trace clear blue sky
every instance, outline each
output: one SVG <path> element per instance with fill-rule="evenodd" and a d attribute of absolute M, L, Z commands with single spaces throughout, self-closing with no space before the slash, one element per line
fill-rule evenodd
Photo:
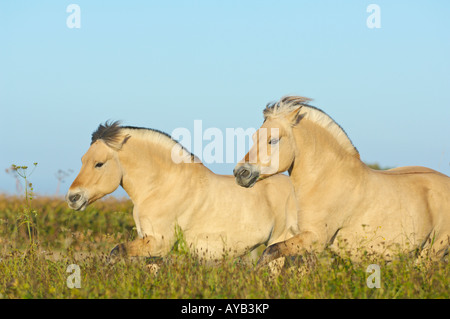
<path fill-rule="evenodd" d="M 262 123 L 262 110 L 266 103 L 287 94 L 305 95 L 314 99 L 312 104 L 321 108 L 335 119 L 346 131 L 366 162 L 377 162 L 384 166 L 422 165 L 450 174 L 450 1 L 381 1 L 375 0 L 263 1 L 40 1 L 6 0 L 0 2 L 0 192 L 15 193 L 15 180 L 4 172 L 11 164 L 24 165 L 39 163 L 31 179 L 38 194 L 54 194 L 58 185 L 54 174 L 60 169 L 75 171 L 61 187 L 60 195 L 65 193 L 81 167 L 80 159 L 89 146 L 91 133 L 100 123 L 109 119 L 122 120 L 124 124 L 154 128 L 170 133 L 177 127 L 192 129 L 194 120 L 203 120 L 203 128 L 258 128 Z M 67 6 L 73 2 L 81 7 L 81 29 L 71 29 L 66 26 Z M 373 2 L 381 8 L 381 29 L 368 29 L 366 7 Z M 234 164 L 210 164 L 215 173 L 231 174 Z"/>

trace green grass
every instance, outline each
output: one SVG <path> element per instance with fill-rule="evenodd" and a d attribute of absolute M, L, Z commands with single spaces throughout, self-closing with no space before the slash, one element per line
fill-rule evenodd
<path fill-rule="evenodd" d="M 83 212 L 75 212 L 69 209 L 61 198 L 33 198 L 33 207 L 38 213 L 32 222 L 38 243 L 30 248 L 28 229 L 17 220 L 23 204 L 21 198 L 0 195 L 0 298 L 440 298 L 449 299 L 450 265 L 446 263 L 428 263 L 416 264 L 415 260 L 406 256 L 400 256 L 391 263 L 378 262 L 381 272 L 381 288 L 367 288 L 366 279 L 371 274 L 366 272 L 367 266 L 375 261 L 369 260 L 356 263 L 328 252 L 318 255 L 314 267 L 300 267 L 294 262 L 292 267 L 286 267 L 276 276 L 267 269 L 255 271 L 253 264 L 239 260 L 225 259 L 215 266 L 203 264 L 183 249 L 182 241 L 167 257 L 156 261 L 159 268 L 157 274 L 152 270 L 151 261 L 144 259 L 122 260 L 110 264 L 107 259 L 108 252 L 118 243 L 134 239 L 136 234 L 132 217 L 132 206 L 130 201 L 110 199 L 97 202 Z M 80 266 L 81 288 L 68 289 L 67 278 L 72 274 L 65 271 L 71 263 Z"/>

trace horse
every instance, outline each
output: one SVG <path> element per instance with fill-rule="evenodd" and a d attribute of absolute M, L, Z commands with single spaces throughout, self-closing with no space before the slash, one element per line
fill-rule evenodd
<path fill-rule="evenodd" d="M 164 257 L 169 253 L 177 239 L 176 230 L 181 230 L 189 250 L 202 260 L 215 262 L 225 255 L 232 258 L 242 256 L 263 244 L 267 245 L 286 240 L 297 233 L 297 210 L 294 189 L 289 177 L 280 174 L 273 177 L 251 190 L 242 188 L 235 184 L 233 176 L 219 175 L 214 173 L 201 163 L 199 159 L 166 133 L 153 129 L 128 126 L 121 126 L 119 122 L 106 123 L 93 132 L 90 147 L 82 157 L 82 168 L 69 189 L 66 198 L 69 207 L 82 212 L 87 206 L 122 186 L 133 202 L 133 216 L 138 236 L 136 240 L 115 246 L 109 255 L 131 257 Z"/>
<path fill-rule="evenodd" d="M 264 122 L 254 135 L 254 145 L 233 170 L 237 184 L 247 188 L 257 185 L 273 174 L 288 171 L 294 185 L 299 211 L 298 219 L 299 233 L 286 241 L 268 246 L 259 259 L 257 267 L 261 267 L 280 256 L 300 256 L 305 253 L 322 251 L 327 247 L 354 260 L 361 260 L 363 255 L 390 260 L 402 252 L 414 256 L 416 262 L 426 257 L 436 261 L 448 255 L 450 240 L 450 177 L 431 169 L 417 166 L 403 167 L 386 170 L 373 170 L 361 161 L 359 153 L 341 126 L 322 110 L 309 104 L 311 99 L 299 96 L 285 96 L 277 102 L 268 103 L 263 111 Z M 266 148 L 270 151 L 261 155 L 259 150 Z"/>

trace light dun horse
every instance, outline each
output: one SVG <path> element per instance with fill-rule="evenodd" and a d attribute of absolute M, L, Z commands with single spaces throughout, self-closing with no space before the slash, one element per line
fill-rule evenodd
<path fill-rule="evenodd" d="M 267 171 L 278 172 L 288 171 L 293 182 L 299 209 L 299 234 L 283 243 L 278 243 L 266 249 L 258 263 L 259 267 L 280 256 L 296 255 L 311 249 L 321 250 L 328 245 L 336 249 L 338 244 L 345 244 L 347 252 L 353 253 L 353 258 L 358 258 L 358 251 L 372 254 L 390 259 L 393 252 L 416 252 L 418 256 L 426 254 L 437 260 L 447 254 L 450 240 L 450 178 L 434 170 L 423 167 L 404 167 L 382 171 L 373 170 L 362 162 L 358 152 L 340 126 L 322 111 L 307 104 L 311 99 L 293 96 L 282 98 L 278 103 L 268 104 L 264 112 L 264 123 L 255 134 L 255 143 L 243 160 L 239 162 L 234 171 L 237 183 L 245 187 L 256 186 L 268 176 Z M 272 146 L 270 155 L 262 161 L 257 149 L 268 149 L 268 143 Z M 271 128 L 278 128 L 278 137 L 271 137 Z M 269 160 L 276 155 L 277 159 L 274 164 Z M 248 163 L 253 158 L 255 163 Z"/>
<path fill-rule="evenodd" d="M 172 248 L 176 240 L 175 227 L 180 227 L 188 245 L 200 259 L 209 260 L 221 259 L 224 254 L 231 257 L 241 256 L 262 244 L 271 244 L 291 238 L 297 232 L 297 210 L 294 190 L 289 177 L 281 175 L 268 179 L 250 191 L 235 184 L 233 176 L 215 175 L 179 144 L 164 133 L 150 129 L 120 126 L 116 123 L 102 125 L 93 133 L 91 146 L 83 157 L 81 170 L 69 189 L 66 198 L 69 206 L 76 210 L 84 210 L 86 206 L 112 192 L 121 185 L 130 197 L 134 205 L 133 214 L 139 238 L 131 242 L 116 246 L 112 252 L 133 256 L 147 256 L 158 257 L 166 255 Z M 182 160 L 178 165 L 173 160 L 173 154 L 178 154 Z"/>

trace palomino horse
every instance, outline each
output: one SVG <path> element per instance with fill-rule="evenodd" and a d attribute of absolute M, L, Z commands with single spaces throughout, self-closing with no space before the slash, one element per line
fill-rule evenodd
<path fill-rule="evenodd" d="M 133 214 L 139 238 L 131 242 L 116 246 L 112 252 L 130 256 L 143 256 L 160 257 L 166 255 L 173 246 L 176 240 L 175 227 L 180 228 L 189 247 L 201 260 L 214 260 L 226 255 L 232 257 L 241 256 L 262 244 L 271 244 L 291 238 L 297 231 L 297 210 L 294 189 L 288 176 L 278 175 L 266 180 L 253 189 L 245 189 L 235 184 L 233 176 L 216 175 L 203 165 L 197 158 L 166 134 L 156 130 L 141 128 L 120 126 L 118 122 L 110 124 L 100 125 L 92 135 L 91 146 L 83 157 L 81 170 L 71 186 L 66 196 L 69 207 L 76 210 L 83 210 L 91 203 L 114 191 L 120 184 L 130 197 L 134 205 Z"/>
<path fill-rule="evenodd" d="M 358 152 L 342 128 L 324 112 L 308 104 L 311 99 L 293 96 L 283 98 L 277 103 L 268 104 L 264 112 L 264 123 L 255 134 L 255 143 L 243 160 L 235 167 L 234 174 L 239 185 L 246 187 L 255 186 L 273 173 L 288 171 L 293 182 L 299 209 L 299 234 L 289 240 L 268 247 L 258 262 L 259 267 L 278 257 L 297 255 L 312 249 L 318 251 L 326 247 L 343 249 L 352 258 L 358 259 L 363 253 L 390 259 L 395 252 L 414 252 L 419 256 L 429 256 L 436 260 L 448 253 L 450 238 L 450 178 L 434 170 L 423 167 L 404 167 L 381 171 L 371 169 L 362 162 Z M 261 160 L 258 149 L 267 148 L 270 144 L 270 153 Z M 271 133 L 275 127 L 278 136 L 272 137 Z M 273 164 L 270 159 L 277 156 Z"/>

